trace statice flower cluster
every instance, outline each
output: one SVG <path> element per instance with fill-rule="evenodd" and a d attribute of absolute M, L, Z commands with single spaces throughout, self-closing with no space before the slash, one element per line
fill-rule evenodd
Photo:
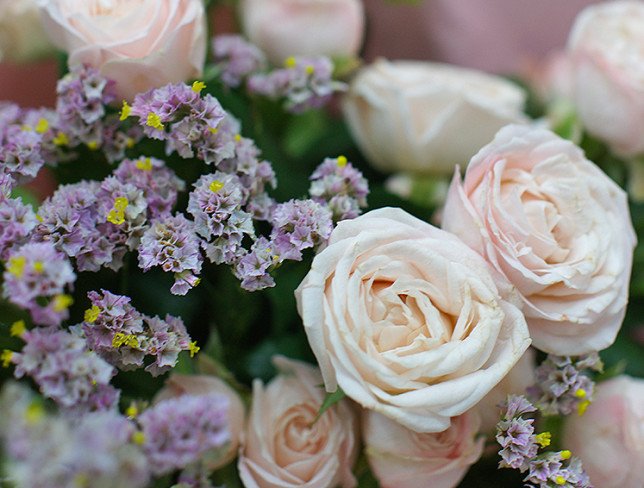
<path fill-rule="evenodd" d="M 215 36 L 212 41 L 212 54 L 215 65 L 220 71 L 220 78 L 223 84 L 229 87 L 234 88 L 238 87 L 250 74 L 264 70 L 267 64 L 266 57 L 262 51 L 255 45 L 247 41 L 241 35 L 227 34 Z"/>
<path fill-rule="evenodd" d="M 587 355 L 576 358 L 548 355 L 536 370 L 536 384 L 528 389 L 529 397 L 544 415 L 568 415 L 576 411 L 579 415 L 583 414 L 588 406 L 592 401 L 595 384 L 588 374 L 588 370 L 602 371 L 603 365 L 597 353 Z"/>
<path fill-rule="evenodd" d="M 115 407 L 118 400 L 118 391 L 108 384 L 115 372 L 114 368 L 96 354 L 87 350 L 85 341 L 81 336 L 62 330 L 49 329 L 26 330 L 21 336 L 26 343 L 21 352 L 12 354 L 11 361 L 16 366 L 14 374 L 17 379 L 27 375 L 34 380 L 43 395 L 54 400 L 59 406 L 69 409 L 73 407 L 78 410 L 106 410 Z"/>
<path fill-rule="evenodd" d="M 67 294 L 76 278 L 71 264 L 65 255 L 57 251 L 51 243 L 30 243 L 22 246 L 9 254 L 3 275 L 4 281 L 2 288 L 3 297 L 19 307 L 29 311 L 33 320 L 37 325 L 56 326 L 69 317 L 68 308 L 72 302 L 71 296 Z"/>
<path fill-rule="evenodd" d="M 230 442 L 230 433 L 228 429 L 228 400 L 224 395 L 216 394 L 194 396 L 187 395 L 162 401 L 142 413 L 137 419 L 143 434 L 143 448 L 148 459 L 150 468 L 154 474 L 160 475 L 189 466 L 211 453 L 215 455 Z"/>
<path fill-rule="evenodd" d="M 317 57 L 297 56 L 287 58 L 284 68 L 276 69 L 268 73 L 258 73 L 248 77 L 247 88 L 250 93 L 261 95 L 277 100 L 284 100 L 284 106 L 287 111 L 294 113 L 300 113 L 310 109 L 319 108 L 328 103 L 334 93 L 345 91 L 347 87 L 344 83 L 333 80 L 333 63 L 329 58 L 321 56 Z"/>
<path fill-rule="evenodd" d="M 588 488 L 592 487 L 579 459 L 572 456 L 571 452 L 567 450 L 538 453 L 539 450 L 549 446 L 551 442 L 551 435 L 548 431 L 535 435 L 534 419 L 523 417 L 537 411 L 536 407 L 529 402 L 524 396 L 510 395 L 502 405 L 503 415 L 497 426 L 496 440 L 501 447 L 499 467 L 516 469 L 527 475 L 524 479 L 527 487 L 538 488 L 553 488 L 557 487 L 572 488 Z"/>
<path fill-rule="evenodd" d="M 9 198 L 12 179 L 9 175 L 0 175 L 0 259 L 6 260 L 11 252 L 21 245 L 27 242 L 31 233 L 38 223 L 35 214 L 30 205 L 24 204 L 20 198 Z"/>
<path fill-rule="evenodd" d="M 344 155 L 336 158 L 326 158 L 315 170 L 310 177 L 311 183 L 309 193 L 316 202 L 326 204 L 332 213 L 334 221 L 356 218 L 367 205 L 366 198 L 369 192 L 368 183 L 360 171 L 353 167 Z"/>
<path fill-rule="evenodd" d="M 16 384 L 9 384 L 4 390 L 0 399 L 0 433 L 8 460 L 6 464 L 8 478 L 15 486 L 39 488 L 110 488 L 116 486 L 132 488 L 143 488 L 150 482 L 150 474 L 147 460 L 140 446 L 136 444 L 136 429 L 130 421 L 114 412 L 99 412 L 89 413 L 80 418 L 70 418 L 48 414 L 26 389 Z"/>
<path fill-rule="evenodd" d="M 147 359 L 149 363 L 144 369 L 155 376 L 162 374 L 176 365 L 180 351 L 189 351 L 192 356 L 199 350 L 195 342 L 192 342 L 181 319 L 168 315 L 163 319 L 142 314 L 131 305 L 131 299 L 126 296 L 113 294 L 105 290 L 101 290 L 101 294 L 93 290 L 87 294 L 92 306 L 86 311 L 81 327 L 90 350 L 94 351 L 108 362 L 120 369 L 129 370 L 142 367 Z"/>

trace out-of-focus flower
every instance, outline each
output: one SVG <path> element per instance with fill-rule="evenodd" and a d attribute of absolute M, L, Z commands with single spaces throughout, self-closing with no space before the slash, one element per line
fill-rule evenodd
<path fill-rule="evenodd" d="M 381 415 L 371 411 L 364 411 L 363 416 L 363 433 L 365 448 L 372 470 L 383 488 L 415 488 L 421 486 L 430 486 L 434 488 L 451 488 L 456 487 L 471 465 L 478 461 L 483 451 L 484 438 L 477 436 L 479 425 L 478 413 L 472 410 L 452 419 L 451 425 L 446 431 L 439 433 L 416 433 Z"/>
<path fill-rule="evenodd" d="M 364 33 L 365 17 L 361 0 L 242 0 L 240 8 L 243 30 L 250 40 L 266 53 L 270 61 L 279 66 L 290 56 L 299 55 L 315 56 L 319 55 L 347 57 L 356 55 L 361 46 Z"/>
<path fill-rule="evenodd" d="M 620 376 L 597 385 L 595 399 L 584 416 L 572 416 L 567 418 L 564 428 L 564 445 L 581 458 L 593 484 L 598 488 L 640 488 L 643 482 L 642 469 L 644 461 L 644 379 Z"/>
<path fill-rule="evenodd" d="M 357 417 L 346 399 L 317 416 L 324 399 L 324 390 L 320 386 L 322 380 L 317 369 L 309 365 L 277 356 L 273 361 L 280 374 L 264 387 L 259 379 L 254 381 L 252 404 L 238 463 L 239 472 L 244 485 L 249 488 L 325 488 L 339 486 L 347 488 L 356 486 L 356 481 L 351 471 L 360 445 L 357 436 Z"/>
<path fill-rule="evenodd" d="M 310 271 L 296 291 L 298 306 L 309 342 L 321 368 L 327 391 L 334 391 L 339 387 L 350 397 L 366 408 L 372 409 L 418 432 L 441 432 L 450 427 L 450 418 L 461 414 L 473 407 L 505 376 L 528 348 L 530 341 L 525 320 L 518 309 L 502 298 L 485 261 L 454 236 L 413 217 L 400 209 L 382 208 L 353 219 L 340 222 L 331 234 L 328 246 L 315 257 Z"/>
<path fill-rule="evenodd" d="M 457 235 L 511 282 L 519 293 L 534 346 L 548 353 L 560 355 L 579 355 L 601 350 L 612 344 L 621 325 L 626 309 L 629 279 L 636 240 L 625 192 L 596 166 L 585 158 L 580 148 L 549 131 L 516 125 L 503 128 L 470 162 L 462 184 L 458 173 L 452 181 L 443 214 L 443 228 Z"/>
<path fill-rule="evenodd" d="M 496 132 L 506 124 L 523 120 L 522 109 L 526 95 L 518 87 L 506 80 L 480 72 L 452 66 L 425 62 L 380 60 L 362 69 L 352 82 L 343 104 L 344 113 L 354 139 L 369 161 L 380 170 L 388 172 L 401 171 L 450 175 L 457 164 L 464 165 L 483 146 L 491 140 Z"/>
<path fill-rule="evenodd" d="M 0 61 L 7 60 L 17 62 L 26 62 L 33 61 L 46 56 L 54 54 L 54 47 L 43 29 L 37 5 L 37 0 L 0 0 Z"/>
<path fill-rule="evenodd" d="M 221 80 L 226 86 L 233 87 L 239 86 L 246 77 L 253 73 L 261 70 L 265 67 L 266 63 L 265 55 L 258 47 L 247 41 L 241 36 L 237 35 L 220 35 L 213 38 L 212 43 L 213 60 L 221 71 L 220 76 Z"/>
<path fill-rule="evenodd" d="M 229 432 L 229 442 L 225 451 L 218 457 L 208 461 L 208 470 L 214 470 L 227 464 L 236 457 L 242 433 L 245 423 L 245 408 L 241 399 L 234 389 L 220 379 L 214 376 L 173 374 L 166 383 L 164 388 L 156 395 L 155 402 L 186 395 L 201 396 L 215 393 L 226 397 L 228 401 L 227 420 L 227 428 Z"/>
<path fill-rule="evenodd" d="M 200 76 L 205 59 L 206 47 L 206 20 L 202 0 L 143 0 L 135 2 L 126 2 L 114 0 L 39 0 L 46 28 L 53 41 L 69 54 L 68 65 L 88 64 L 98 69 L 103 76 L 116 81 L 116 89 L 119 96 L 131 100 L 135 94 L 169 83 L 184 81 Z"/>
<path fill-rule="evenodd" d="M 644 72 L 644 51 L 641 47 L 644 42 L 644 2 L 632 0 L 621 0 L 589 6 L 577 17 L 568 41 L 568 51 L 573 62 L 574 98 L 578 113 L 588 132 L 605 141 L 617 152 L 624 156 L 636 156 L 644 153 Z"/>

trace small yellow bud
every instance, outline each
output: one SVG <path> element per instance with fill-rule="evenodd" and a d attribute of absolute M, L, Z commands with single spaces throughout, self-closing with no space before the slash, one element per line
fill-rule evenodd
<path fill-rule="evenodd" d="M 18 278 L 22 277 L 26 264 L 26 258 L 23 256 L 18 256 L 16 257 L 11 257 L 8 262 L 7 267 L 7 271 L 11 274 Z"/>
<path fill-rule="evenodd" d="M 18 320 L 11 325 L 10 330 L 10 335 L 14 337 L 22 337 L 26 330 L 26 326 L 24 320 Z"/>
<path fill-rule="evenodd" d="M 126 416 L 130 418 L 134 418 L 138 416 L 139 411 L 135 403 L 134 402 L 130 404 L 130 405 L 126 410 Z"/>
<path fill-rule="evenodd" d="M 153 112 L 150 112 L 147 117 L 146 124 L 149 126 L 159 130 L 163 130 L 164 129 L 164 125 L 161 121 L 161 117 Z"/>
<path fill-rule="evenodd" d="M 555 478 L 555 483 L 559 485 L 563 485 L 566 483 L 566 479 L 563 476 L 559 475 Z"/>
<path fill-rule="evenodd" d="M 192 358 L 193 357 L 200 351 L 200 347 L 198 346 L 197 345 L 196 341 L 194 341 L 190 343 L 189 348 L 190 357 Z"/>
<path fill-rule="evenodd" d="M 579 416 L 583 416 L 591 402 L 587 400 L 585 400 L 579 404 L 577 408 L 578 414 Z"/>
<path fill-rule="evenodd" d="M 560 455 L 561 459 L 566 460 L 570 459 L 570 458 L 572 454 L 570 450 L 564 450 L 560 452 Z"/>
<path fill-rule="evenodd" d="M 36 219 L 39 220 L 37 221 L 42 223 L 45 220 L 38 214 L 36 214 Z"/>
<path fill-rule="evenodd" d="M 544 432 L 535 436 L 535 441 L 543 448 L 549 446 L 551 443 L 551 437 L 552 437 L 550 432 Z"/>
<path fill-rule="evenodd" d="M 200 81 L 194 81 L 192 85 L 192 90 L 197 93 L 200 93 L 205 87 L 206 89 L 206 85 L 204 82 Z"/>
<path fill-rule="evenodd" d="M 218 180 L 213 180 L 209 186 L 210 191 L 214 192 L 212 193 L 216 193 L 219 191 L 224 187 L 224 183 L 222 181 Z"/>
<path fill-rule="evenodd" d="M 345 167 L 348 162 L 347 158 L 345 156 L 341 155 L 337 157 L 337 165 L 340 167 Z"/>
<path fill-rule="evenodd" d="M 29 405 L 25 411 L 24 415 L 25 419 L 28 424 L 33 425 L 37 424 L 44 416 L 44 408 L 38 403 L 34 402 Z"/>
<path fill-rule="evenodd" d="M 79 473 L 75 476 L 74 481 L 74 486 L 77 488 L 87 488 L 91 486 L 90 484 L 90 480 L 89 476 L 85 473 Z"/>
<path fill-rule="evenodd" d="M 208 131 L 209 130 L 212 134 L 217 134 L 219 130 L 218 128 L 214 127 L 209 127 Z"/>
<path fill-rule="evenodd" d="M 131 107 L 127 102 L 126 100 L 123 100 L 122 104 L 122 108 L 120 112 L 119 113 L 119 120 L 122 121 L 126 120 L 130 115 L 131 113 Z"/>
<path fill-rule="evenodd" d="M 584 389 L 580 388 L 576 390 L 574 394 L 577 398 L 582 398 L 586 397 L 587 393 Z"/>
<path fill-rule="evenodd" d="M 125 221 L 125 211 L 129 203 L 128 199 L 125 197 L 117 197 L 114 201 L 113 209 L 108 212 L 107 221 L 115 225 L 122 225 Z"/>
<path fill-rule="evenodd" d="M 234 137 L 235 142 L 240 142 L 242 138 L 241 134 L 236 134 Z"/>
<path fill-rule="evenodd" d="M 315 70 L 314 66 L 310 65 L 307 65 L 305 68 L 305 70 L 306 74 L 311 75 L 313 74 Z"/>
<path fill-rule="evenodd" d="M 31 132 L 33 130 L 31 126 L 27 124 L 24 124 L 21 126 L 21 130 L 24 132 Z"/>
<path fill-rule="evenodd" d="M 33 271 L 39 274 L 44 272 L 44 263 L 41 261 L 35 261 L 33 264 Z"/>
<path fill-rule="evenodd" d="M 69 145 L 69 140 L 67 136 L 64 132 L 60 131 L 59 131 L 56 136 L 52 139 L 53 144 L 56 146 L 65 146 Z"/>
<path fill-rule="evenodd" d="M 151 171 L 153 167 L 152 163 L 151 158 L 147 157 L 148 158 L 143 158 L 136 161 L 135 165 L 137 169 L 144 171 Z"/>
<path fill-rule="evenodd" d="M 13 352 L 9 350 L 5 349 L 0 355 L 0 361 L 2 362 L 2 366 L 6 368 L 11 364 L 13 355 Z"/>
<path fill-rule="evenodd" d="M 98 149 L 99 145 L 100 144 L 96 141 L 91 141 L 87 143 L 87 147 L 92 151 L 94 151 Z"/>
<path fill-rule="evenodd" d="M 132 137 L 128 137 L 125 143 L 127 148 L 130 149 L 135 146 L 135 141 Z"/>
<path fill-rule="evenodd" d="M 44 118 L 40 118 L 37 123 L 35 127 L 35 131 L 40 134 L 46 133 L 49 128 L 49 122 Z"/>
<path fill-rule="evenodd" d="M 291 56 L 287 58 L 286 58 L 284 62 L 284 66 L 287 68 L 291 69 L 295 67 L 297 65 L 297 61 L 295 57 Z"/>
<path fill-rule="evenodd" d="M 139 445 L 143 445 L 144 444 L 146 439 L 144 433 L 140 431 L 137 431 L 132 434 L 132 440 L 135 444 Z"/>
<path fill-rule="evenodd" d="M 97 305 L 93 305 L 91 308 L 86 310 L 84 314 L 84 321 L 89 323 L 93 323 L 97 320 L 99 315 L 101 311 L 99 307 Z"/>
<path fill-rule="evenodd" d="M 69 295 L 63 294 L 59 294 L 54 297 L 53 302 L 53 308 L 55 312 L 62 312 L 68 309 L 73 303 L 73 298 Z"/>

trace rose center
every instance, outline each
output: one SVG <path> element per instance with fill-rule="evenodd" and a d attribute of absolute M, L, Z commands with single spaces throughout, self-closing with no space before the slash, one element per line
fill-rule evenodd
<path fill-rule="evenodd" d="M 125 15 L 126 12 L 130 11 L 134 4 L 139 4 L 143 2 L 140 0 L 87 0 L 87 7 L 89 15 L 96 17 L 105 16 L 119 16 Z"/>

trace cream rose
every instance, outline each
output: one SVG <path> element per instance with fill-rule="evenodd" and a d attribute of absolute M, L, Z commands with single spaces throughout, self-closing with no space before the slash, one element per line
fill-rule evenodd
<path fill-rule="evenodd" d="M 582 460 L 584 468 L 595 488 L 642 488 L 644 482 L 644 379 L 619 376 L 598 385 L 594 400 L 583 416 L 569 416 L 564 429 L 564 445 Z"/>
<path fill-rule="evenodd" d="M 252 404 L 238 463 L 239 473 L 246 488 L 334 488 L 338 486 L 345 488 L 356 486 L 356 481 L 351 471 L 359 445 L 356 413 L 345 399 L 329 409 L 318 419 L 317 415 L 325 396 L 319 371 L 312 366 L 282 357 L 275 357 L 274 362 L 280 374 L 264 387 L 259 380 L 254 380 Z"/>
<path fill-rule="evenodd" d="M 483 450 L 484 438 L 477 435 L 479 424 L 478 412 L 470 411 L 452 419 L 451 427 L 441 433 L 419 433 L 412 431 L 377 413 L 367 410 L 363 414 L 363 436 L 369 463 L 382 488 L 416 488 L 427 485 L 433 488 L 452 488 L 457 486 L 472 464 L 476 463 L 481 456 Z"/>
<path fill-rule="evenodd" d="M 568 48 L 573 64 L 575 99 L 579 115 L 588 132 L 608 142 L 616 152 L 626 156 L 644 154 L 644 58 L 644 1 L 611 1 L 588 7 L 577 18 L 570 35 Z"/>
<path fill-rule="evenodd" d="M 384 172 L 405 171 L 415 173 L 451 174 L 456 164 L 464 164 L 506 124 L 523 120 L 522 110 L 526 95 L 516 85 L 497 77 L 480 72 L 443 64 L 415 61 L 393 61 L 380 60 L 362 69 L 351 84 L 343 102 L 343 111 L 354 139 L 371 164 Z"/>
<path fill-rule="evenodd" d="M 53 41 L 69 54 L 68 62 L 70 66 L 84 63 L 100 69 L 101 74 L 116 81 L 119 95 L 131 101 L 135 94 L 169 83 L 183 81 L 200 76 L 205 59 L 206 47 L 206 19 L 202 0 L 39 0 L 45 25 Z"/>
<path fill-rule="evenodd" d="M 383 207 L 355 219 L 340 222 L 331 235 L 329 245 L 315 257 L 310 271 L 296 291 L 298 306 L 309 342 L 320 366 L 327 391 L 334 391 L 339 387 L 350 397 L 366 408 L 374 410 L 418 432 L 440 432 L 450 427 L 450 418 L 462 414 L 473 406 L 505 376 L 529 345 L 530 341 L 524 318 L 518 309 L 500 297 L 487 263 L 454 236 L 421 221 L 399 209 Z"/>
<path fill-rule="evenodd" d="M 624 318 L 635 239 L 625 192 L 584 156 L 580 148 L 549 131 L 514 125 L 505 128 L 470 161 L 463 183 L 457 173 L 452 181 L 443 214 L 443 227 L 457 236 L 482 255 L 518 289 L 534 346 L 546 352 L 561 355 L 577 355 L 601 350 L 612 344 Z"/>
<path fill-rule="evenodd" d="M 54 47 L 49 40 L 42 26 L 36 0 L 0 0 L 0 61 L 8 60 L 19 62 L 28 62 L 54 53 Z"/>
<path fill-rule="evenodd" d="M 273 63 L 281 65 L 287 57 L 298 55 L 353 56 L 357 54 L 363 41 L 365 17 L 362 0 L 241 0 L 240 13 L 244 32 L 252 42 L 261 48 Z"/>
<path fill-rule="evenodd" d="M 172 374 L 164 386 L 155 397 L 155 403 L 170 398 L 186 395 L 205 395 L 216 393 L 224 395 L 228 400 L 227 418 L 230 441 L 224 454 L 209 462 L 208 469 L 214 470 L 227 464 L 237 456 L 239 444 L 245 422 L 245 407 L 239 395 L 227 384 L 222 380 L 213 376 Z"/>

